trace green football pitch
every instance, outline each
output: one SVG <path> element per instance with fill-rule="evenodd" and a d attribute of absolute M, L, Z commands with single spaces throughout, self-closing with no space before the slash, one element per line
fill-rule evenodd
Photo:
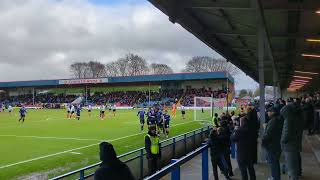
<path fill-rule="evenodd" d="M 46 179 L 99 162 L 98 151 L 98 144 L 102 141 L 106 141 L 110 142 L 114 145 L 118 155 L 143 147 L 144 143 L 144 136 L 146 132 L 146 126 L 144 132 L 140 132 L 140 126 L 137 114 L 137 110 L 118 110 L 115 118 L 110 114 L 106 114 L 107 118 L 103 121 L 99 119 L 97 110 L 93 111 L 90 118 L 86 110 L 82 112 L 80 121 L 73 119 L 66 119 L 66 110 L 28 110 L 25 123 L 18 122 L 18 108 L 10 116 L 8 112 L 0 112 L 0 179 L 29 179 L 33 177 L 41 177 L 41 179 Z M 170 137 L 190 131 L 204 126 L 204 124 L 193 120 L 193 111 L 187 111 L 185 120 L 181 119 L 181 114 L 178 110 L 176 118 L 172 118 L 170 125 Z"/>

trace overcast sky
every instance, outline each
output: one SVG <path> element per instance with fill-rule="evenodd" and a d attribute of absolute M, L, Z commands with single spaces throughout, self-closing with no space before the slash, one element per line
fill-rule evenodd
<path fill-rule="evenodd" d="M 149 63 L 156 62 L 167 63 L 177 72 L 184 68 L 185 62 L 193 56 L 210 56 L 219 57 L 219 55 L 177 24 L 172 24 L 165 15 L 145 0 L 0 0 L 0 81 L 33 80 L 42 79 L 67 78 L 71 77 L 68 67 L 72 62 L 96 60 L 106 63 L 115 60 L 127 53 L 135 53 L 145 58 Z M 237 82 L 236 89 L 253 89 L 257 84 L 243 73 L 235 78 Z"/>

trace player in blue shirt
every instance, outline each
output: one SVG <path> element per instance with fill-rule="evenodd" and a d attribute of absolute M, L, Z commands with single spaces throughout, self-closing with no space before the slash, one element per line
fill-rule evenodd
<path fill-rule="evenodd" d="M 20 108 L 19 113 L 20 113 L 20 117 L 19 122 L 22 120 L 23 123 L 25 121 L 25 117 L 27 112 L 25 107 L 23 106 L 24 107 Z"/>
<path fill-rule="evenodd" d="M 81 108 L 81 107 L 79 104 L 76 108 L 76 117 L 79 121 L 80 120 Z"/>
<path fill-rule="evenodd" d="M 149 127 L 151 126 L 155 126 L 156 124 L 156 116 L 155 112 L 153 108 L 150 108 L 148 113 L 147 114 L 147 123 Z"/>
<path fill-rule="evenodd" d="M 168 110 L 166 110 L 163 115 L 164 125 L 166 135 L 167 139 L 169 134 L 169 130 L 170 124 L 169 126 L 171 118 L 167 111 Z"/>
<path fill-rule="evenodd" d="M 156 120 L 158 133 L 160 133 L 161 130 L 163 130 L 163 125 L 162 112 L 158 107 L 156 110 Z"/>
<path fill-rule="evenodd" d="M 145 116 L 144 118 L 145 114 L 145 111 L 142 109 L 141 108 L 138 112 L 137 116 L 139 116 L 141 128 L 141 130 L 142 132 L 144 128 L 145 118 L 144 120 Z"/>

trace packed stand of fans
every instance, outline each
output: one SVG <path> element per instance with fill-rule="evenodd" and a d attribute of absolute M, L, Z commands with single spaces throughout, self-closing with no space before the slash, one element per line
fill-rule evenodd
<path fill-rule="evenodd" d="M 226 95 L 225 91 L 221 90 L 213 91 L 210 89 L 201 88 L 201 89 L 174 90 L 161 90 L 158 92 L 152 91 L 150 95 L 150 100 L 154 103 L 168 104 L 172 104 L 176 99 L 180 100 L 184 106 L 193 106 L 193 100 L 195 96 L 204 97 L 210 97 L 213 95 L 214 98 L 224 98 Z M 87 97 L 87 101 L 91 104 L 98 105 L 107 103 L 116 104 L 119 106 L 147 106 L 149 99 L 149 92 L 141 91 L 121 91 L 115 92 L 101 93 L 97 92 L 92 95 Z M 48 93 L 46 94 L 38 94 L 35 96 L 34 103 L 37 104 L 53 104 L 70 103 L 80 96 L 73 95 L 55 94 Z M 0 96 L 0 102 L 3 104 L 9 104 L 14 106 L 29 105 L 33 105 L 33 97 L 30 93 L 29 95 L 9 96 L 11 97 Z"/>

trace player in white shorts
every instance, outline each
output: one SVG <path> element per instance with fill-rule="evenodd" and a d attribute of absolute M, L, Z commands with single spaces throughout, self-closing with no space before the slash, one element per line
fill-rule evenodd
<path fill-rule="evenodd" d="M 92 107 L 89 103 L 88 108 L 88 113 L 89 117 L 91 117 Z"/>
<path fill-rule="evenodd" d="M 11 116 L 13 109 L 13 108 L 10 104 L 8 107 L 8 111 L 10 115 Z"/>

